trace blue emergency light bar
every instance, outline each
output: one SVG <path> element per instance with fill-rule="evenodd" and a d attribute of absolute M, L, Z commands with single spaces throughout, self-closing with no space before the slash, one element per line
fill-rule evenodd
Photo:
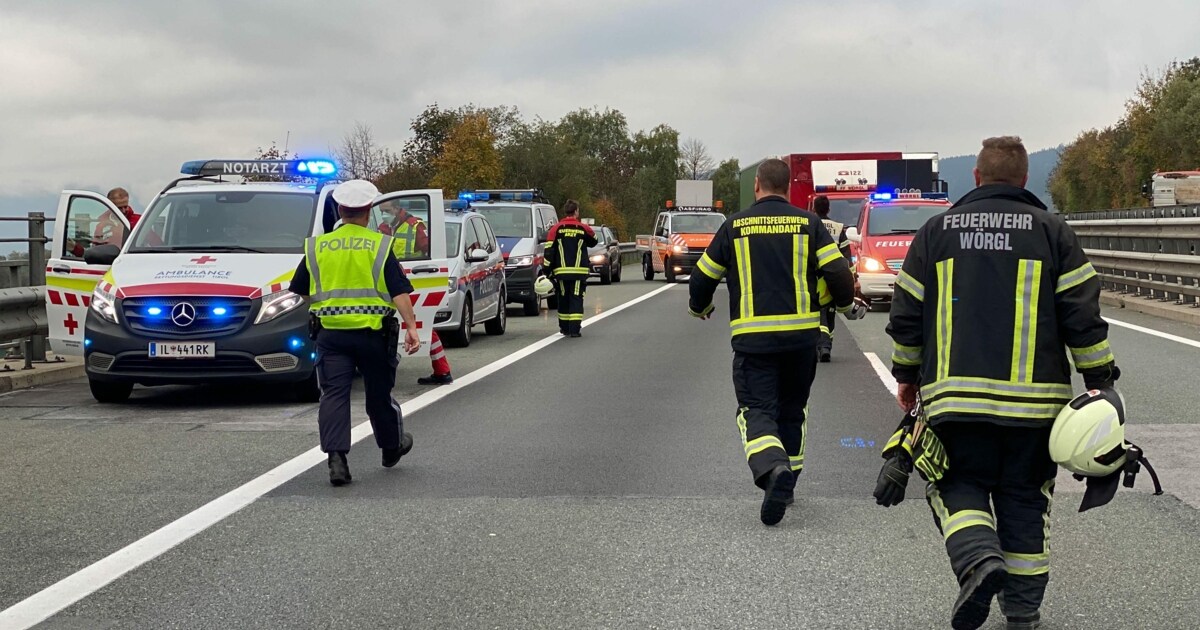
<path fill-rule="evenodd" d="M 201 160 L 185 162 L 181 168 L 181 174 L 200 176 L 217 176 L 232 175 L 236 176 L 257 175 L 268 175 L 319 178 L 332 178 L 337 172 L 336 166 L 331 160 L 321 159 L 310 160 Z"/>
<path fill-rule="evenodd" d="M 533 191 L 461 191 L 458 196 L 459 199 L 467 202 L 476 201 L 514 201 L 531 202 L 535 200 L 535 195 Z"/>
<path fill-rule="evenodd" d="M 907 199 L 942 200 L 948 199 L 947 193 L 941 192 L 930 192 L 906 191 L 893 193 L 886 192 L 876 193 L 872 193 L 869 198 L 873 201 L 903 201 Z"/>
<path fill-rule="evenodd" d="M 448 201 L 447 209 L 453 212 L 463 212 L 469 209 L 469 201 L 462 198 Z"/>

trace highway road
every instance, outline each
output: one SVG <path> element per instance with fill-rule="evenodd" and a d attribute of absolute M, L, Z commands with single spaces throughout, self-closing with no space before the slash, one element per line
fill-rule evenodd
<path fill-rule="evenodd" d="M 872 355 L 887 363 L 886 312 L 839 324 L 833 363 L 821 365 L 813 395 L 806 462 L 794 506 L 778 528 L 758 522 L 759 491 L 751 484 L 734 423 L 725 292 L 719 291 L 717 317 L 705 323 L 686 316 L 686 286 L 627 280 L 619 285 L 590 287 L 583 339 L 559 339 L 552 319 L 511 317 L 509 335 L 478 338 L 469 349 L 450 351 L 457 384 L 430 390 L 412 382 L 429 369 L 425 357 L 405 359 L 397 389 L 417 445 L 395 470 L 379 467 L 379 452 L 363 427 L 350 458 L 354 484 L 333 489 L 316 445 L 316 406 L 290 403 L 278 391 L 140 387 L 128 406 L 97 406 L 82 381 L 0 396 L 0 442 L 5 445 L 0 501 L 0 628 L 19 627 L 48 616 L 42 628 L 775 628 L 945 628 L 956 587 L 916 476 L 903 505 L 885 511 L 869 497 L 880 465 L 879 448 L 900 417 Z M 1061 475 L 1053 516 L 1051 584 L 1044 610 L 1048 628 L 1194 628 L 1200 612 L 1200 462 L 1194 447 L 1200 443 L 1200 330 L 1113 310 L 1112 343 L 1125 376 L 1120 383 L 1131 408 L 1131 434 L 1160 470 L 1168 495 L 1152 497 L 1146 476 L 1103 509 L 1077 514 L 1083 486 Z"/>

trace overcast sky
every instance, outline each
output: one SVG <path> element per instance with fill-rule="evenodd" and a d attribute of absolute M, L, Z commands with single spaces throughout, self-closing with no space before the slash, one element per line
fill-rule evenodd
<path fill-rule="evenodd" d="M 373 126 L 378 139 L 398 152 L 408 135 L 408 123 L 428 104 L 516 105 L 525 116 L 555 119 L 577 107 L 619 108 L 635 130 L 665 123 L 708 144 L 715 157 L 752 161 L 768 154 L 832 150 L 932 150 L 947 156 L 974 152 L 984 135 L 1021 134 L 1031 150 L 1070 141 L 1080 130 L 1116 121 L 1141 72 L 1199 54 L 1200 12 L 1194 0 L 1134 3 L 1127 0 L 1009 1 L 784 1 L 552 0 L 328 1 L 0 0 L 0 214 L 46 209 L 64 187 L 104 190 L 119 184 L 130 189 L 139 208 L 190 159 L 248 156 L 274 140 L 308 156 L 323 155 L 357 120 Z"/>

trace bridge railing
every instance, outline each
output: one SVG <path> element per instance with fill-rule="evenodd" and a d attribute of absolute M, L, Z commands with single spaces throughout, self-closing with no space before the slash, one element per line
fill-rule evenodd
<path fill-rule="evenodd" d="M 46 254 L 46 244 L 52 240 L 46 237 L 45 223 L 55 221 L 41 212 L 31 212 L 23 217 L 0 217 L 0 222 L 26 222 L 28 227 L 26 238 L 0 238 L 0 243 L 25 243 L 29 249 L 26 260 L 27 272 L 21 275 L 21 264 L 6 265 L 6 271 L 27 283 L 28 287 L 7 288 L 0 290 L 0 349 L 20 348 L 27 364 L 31 361 L 45 361 L 47 327 L 45 314 Z"/>
<path fill-rule="evenodd" d="M 1200 308 L 1200 206 L 1173 206 L 1088 212 L 1069 215 L 1068 222 L 1079 237 L 1105 288 L 1123 293 Z"/>

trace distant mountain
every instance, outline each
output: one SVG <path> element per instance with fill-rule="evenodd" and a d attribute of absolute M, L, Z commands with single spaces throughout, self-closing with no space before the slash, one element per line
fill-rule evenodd
<path fill-rule="evenodd" d="M 973 171 L 976 159 L 975 154 L 943 158 L 939 160 L 940 176 L 948 183 L 951 200 L 956 200 L 974 188 Z M 1050 174 L 1058 161 L 1059 153 L 1064 147 L 1060 146 L 1034 152 L 1029 155 L 1030 165 L 1030 173 L 1028 189 L 1040 198 L 1052 211 L 1057 212 L 1053 204 L 1047 189 L 1047 182 Z"/>

